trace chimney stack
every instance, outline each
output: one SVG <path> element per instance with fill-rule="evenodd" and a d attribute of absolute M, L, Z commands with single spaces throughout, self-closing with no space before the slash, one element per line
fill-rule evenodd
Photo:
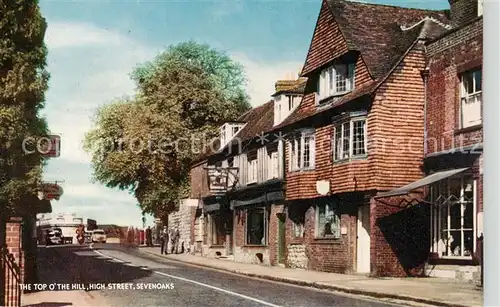
<path fill-rule="evenodd" d="M 479 0 L 448 0 L 450 5 L 450 11 L 451 25 L 455 28 L 467 23 L 477 18 L 478 16 L 478 10 Z"/>

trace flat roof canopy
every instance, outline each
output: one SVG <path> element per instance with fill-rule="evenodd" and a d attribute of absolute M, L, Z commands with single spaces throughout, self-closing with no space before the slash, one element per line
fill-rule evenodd
<path fill-rule="evenodd" d="M 438 172 L 434 173 L 414 182 L 409 184 L 375 196 L 374 198 L 390 197 L 404 195 L 408 194 L 414 190 L 455 175 L 461 173 L 469 168 L 461 168 L 459 169 L 455 169 Z"/>

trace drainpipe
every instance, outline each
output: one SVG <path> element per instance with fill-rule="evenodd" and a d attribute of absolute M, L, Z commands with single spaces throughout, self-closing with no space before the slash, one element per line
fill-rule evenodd
<path fill-rule="evenodd" d="M 428 90 L 427 89 L 428 85 L 429 69 L 427 68 L 422 71 L 422 76 L 424 80 L 424 159 L 428 152 L 427 139 L 428 134 L 427 133 L 427 94 Z"/>

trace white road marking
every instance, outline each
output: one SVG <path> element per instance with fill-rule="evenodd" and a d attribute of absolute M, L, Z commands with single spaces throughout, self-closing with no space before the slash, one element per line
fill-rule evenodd
<path fill-rule="evenodd" d="M 188 279 L 181 277 L 168 274 L 162 272 L 154 271 L 153 270 L 154 273 L 175 279 L 191 283 L 218 291 L 231 295 L 253 301 L 266 306 L 277 307 L 282 307 L 278 305 L 277 305 L 267 302 L 248 296 L 231 291 L 199 282 Z"/>
<path fill-rule="evenodd" d="M 231 295 L 252 301 L 260 304 L 265 306 L 276 307 L 281 307 L 280 305 L 276 305 L 262 300 L 238 293 L 221 288 L 210 285 L 181 277 L 164 273 L 158 271 L 154 271 L 144 267 L 141 268 L 141 269 L 153 272 L 153 273 L 174 279 L 180 280 L 186 282 L 195 284 L 204 287 Z M 93 249 L 92 243 L 90 244 L 90 248 L 96 253 L 102 256 L 106 256 L 98 251 Z M 112 259 L 116 260 L 120 260 L 119 259 L 112 257 Z"/>

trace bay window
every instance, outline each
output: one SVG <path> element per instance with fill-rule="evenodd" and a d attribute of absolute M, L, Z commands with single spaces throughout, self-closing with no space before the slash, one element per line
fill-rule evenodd
<path fill-rule="evenodd" d="M 265 208 L 253 208 L 251 209 L 247 209 L 246 214 L 246 239 L 245 241 L 246 245 L 267 245 L 267 214 Z"/>
<path fill-rule="evenodd" d="M 320 74 L 318 84 L 318 99 L 323 100 L 332 96 L 342 95 L 347 93 L 353 90 L 354 86 L 354 64 L 338 64 L 327 68 L 323 70 Z"/>
<path fill-rule="evenodd" d="M 334 125 L 333 138 L 332 136 L 333 154 L 333 160 L 336 161 L 353 158 L 366 156 L 367 152 L 367 132 L 366 117 L 354 117 L 339 122 Z"/>
<path fill-rule="evenodd" d="M 464 175 L 445 179 L 430 186 L 430 195 L 433 206 L 431 210 L 431 252 L 436 253 L 441 257 L 446 258 L 470 258 L 475 250 L 476 236 L 475 232 L 476 200 L 476 188 L 475 182 L 471 175 Z"/>
<path fill-rule="evenodd" d="M 482 118 L 482 112 L 481 108 L 482 104 L 482 74 L 481 70 L 472 70 L 461 75 L 461 93 L 460 110 L 461 108 L 460 116 L 461 128 L 465 128 L 481 124 Z"/>
<path fill-rule="evenodd" d="M 340 238 L 340 215 L 338 211 L 337 203 L 333 202 L 327 202 L 316 205 L 316 238 L 329 238 L 336 239 Z"/>
<path fill-rule="evenodd" d="M 289 141 L 290 156 L 289 167 L 291 171 L 306 169 L 310 169 L 314 168 L 315 162 L 315 138 L 313 129 L 303 130 L 298 133 L 296 137 Z"/>

